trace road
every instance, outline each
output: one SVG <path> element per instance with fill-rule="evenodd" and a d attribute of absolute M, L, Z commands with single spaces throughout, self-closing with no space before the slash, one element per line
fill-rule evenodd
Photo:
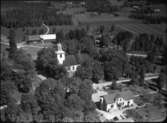
<path fill-rule="evenodd" d="M 114 82 L 111 81 L 107 81 L 109 82 L 105 82 L 91 85 L 93 86 L 93 89 L 97 89 L 98 87 L 99 90 L 103 90 L 103 87 L 105 87 L 110 85 Z M 145 76 L 144 80 L 149 80 L 156 79 L 160 76 L 159 75 L 158 73 L 146 73 Z M 131 79 L 130 78 L 127 78 L 123 79 L 116 81 L 116 83 L 125 83 L 131 81 Z"/>
<path fill-rule="evenodd" d="M 46 27 L 47 31 L 46 31 L 45 35 L 49 33 L 50 29 L 47 25 L 43 23 L 42 25 L 45 27 Z"/>

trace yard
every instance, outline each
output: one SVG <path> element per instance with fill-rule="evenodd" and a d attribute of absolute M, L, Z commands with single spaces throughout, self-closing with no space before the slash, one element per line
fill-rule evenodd
<path fill-rule="evenodd" d="M 127 110 L 126 113 L 129 117 L 132 117 L 135 121 L 140 122 L 161 122 L 165 119 L 166 115 L 167 117 L 166 110 L 165 108 L 160 108 L 156 106 L 152 105 L 148 105 L 142 108 L 131 110 Z"/>

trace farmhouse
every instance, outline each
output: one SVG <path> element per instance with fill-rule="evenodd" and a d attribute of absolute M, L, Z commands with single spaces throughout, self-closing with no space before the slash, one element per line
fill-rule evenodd
<path fill-rule="evenodd" d="M 103 96 L 104 97 L 101 97 L 100 101 L 100 105 L 104 105 L 99 107 L 103 109 L 100 109 L 108 112 L 110 112 L 112 110 L 116 109 L 121 110 L 125 108 L 126 108 L 130 107 L 134 105 L 133 97 L 134 97 L 133 93 L 130 91 L 122 91 L 124 92 L 119 92 Z"/>

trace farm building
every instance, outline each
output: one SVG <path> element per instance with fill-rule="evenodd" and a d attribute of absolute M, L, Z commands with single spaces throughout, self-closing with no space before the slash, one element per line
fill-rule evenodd
<path fill-rule="evenodd" d="M 111 111 L 109 110 L 117 109 L 122 110 L 124 108 L 134 106 L 134 102 L 133 100 L 134 94 L 130 91 L 125 91 L 121 92 L 118 92 L 113 94 L 109 94 L 102 97 L 101 96 L 100 102 L 102 106 L 103 104 L 102 109 L 103 110 L 109 112 Z"/>
<path fill-rule="evenodd" d="M 43 42 L 47 41 L 51 41 L 56 40 L 56 34 L 45 34 L 43 35 L 32 35 L 28 36 L 27 43 L 34 42 L 45 41 Z"/>

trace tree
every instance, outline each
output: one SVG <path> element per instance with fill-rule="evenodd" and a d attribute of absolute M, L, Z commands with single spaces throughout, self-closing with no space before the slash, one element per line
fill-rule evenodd
<path fill-rule="evenodd" d="M 19 49 L 21 50 L 17 50 L 15 53 L 14 55 L 13 53 L 14 58 L 13 59 L 16 67 L 20 69 L 22 69 L 26 71 L 28 71 L 26 72 L 32 75 L 35 73 L 35 65 L 34 61 L 33 61 L 31 56 L 24 51 L 25 50 Z"/>
<path fill-rule="evenodd" d="M 93 92 L 91 84 L 93 83 L 89 80 L 84 80 L 81 84 L 80 86 L 79 93 L 78 92 L 79 97 L 85 101 L 84 110 L 85 112 L 94 110 L 95 106 L 93 102 L 91 100 L 91 96 Z"/>
<path fill-rule="evenodd" d="M 37 33 L 36 29 L 32 30 L 32 35 L 36 35 Z"/>
<path fill-rule="evenodd" d="M 55 32 L 56 34 L 57 38 L 56 36 L 58 42 L 63 41 L 65 37 L 65 36 L 62 30 L 56 33 L 54 30 L 54 34 Z"/>
<path fill-rule="evenodd" d="M 17 46 L 15 38 L 15 33 L 14 29 L 10 29 L 9 34 L 9 40 L 10 50 L 9 54 L 11 55 L 8 55 L 12 58 L 13 58 L 13 54 L 17 51 Z"/>
<path fill-rule="evenodd" d="M 72 55 L 73 53 L 73 55 L 77 53 L 78 51 L 78 41 L 75 39 L 71 39 L 73 40 L 65 40 L 64 42 L 67 48 L 66 49 L 67 53 Z"/>
<path fill-rule="evenodd" d="M 7 80 L 9 81 L 1 81 L 1 85 L 0 96 L 1 94 L 0 104 L 1 106 L 6 105 L 10 102 L 11 102 L 15 101 L 12 99 L 11 91 L 13 90 L 17 90 L 17 88 L 14 83 L 14 82 Z"/>
<path fill-rule="evenodd" d="M 133 36 L 133 34 L 127 31 L 122 31 L 118 33 L 114 39 L 114 43 L 116 43 L 119 47 L 119 45 L 122 46 L 125 51 L 127 50 L 129 42 L 130 42 L 130 40 Z"/>
<path fill-rule="evenodd" d="M 42 50 L 38 52 L 38 56 L 36 62 L 36 67 L 39 72 L 48 77 L 53 77 L 51 78 L 59 79 L 66 75 L 66 71 L 64 67 L 59 65 L 58 64 L 57 57 L 55 53 L 54 49 L 49 48 L 46 48 L 42 49 Z"/>
<path fill-rule="evenodd" d="M 100 120 L 97 113 L 95 112 L 91 112 L 87 113 L 84 117 L 84 122 L 100 122 Z"/>
<path fill-rule="evenodd" d="M 95 48 L 94 39 L 90 36 L 86 36 L 82 38 L 79 42 L 79 49 L 82 53 L 86 53 L 92 56 L 92 55 L 94 52 Z"/>
<path fill-rule="evenodd" d="M 32 79 L 33 79 L 36 72 L 35 71 L 35 65 L 30 55 L 28 54 L 23 50 L 17 50 L 13 55 L 13 60 L 12 73 L 13 71 L 12 76 L 12 80 L 14 80 L 14 81 L 17 86 L 19 90 L 19 91 L 27 93 L 31 89 L 32 85 Z"/>
<path fill-rule="evenodd" d="M 63 86 L 58 81 L 54 81 L 52 80 L 50 84 L 47 84 L 46 81 L 44 83 L 40 83 L 42 84 L 36 89 L 35 94 L 38 103 L 41 108 L 42 113 L 44 117 L 44 120 L 46 120 L 50 122 L 52 121 L 53 122 L 61 120 L 63 116 L 64 112 L 64 95 L 63 97 L 61 91 L 65 91 L 64 90 L 61 86 Z M 56 85 L 54 86 L 53 87 L 53 88 L 50 87 L 51 85 Z M 55 82 L 56 84 L 52 83 Z M 60 88 L 60 90 L 57 89 Z"/>
<path fill-rule="evenodd" d="M 113 25 L 109 28 L 111 29 L 108 31 L 112 33 L 115 29 L 115 25 Z"/>
<path fill-rule="evenodd" d="M 80 53 L 77 55 L 78 61 L 80 64 L 80 65 L 77 70 L 75 74 L 75 76 L 76 76 L 82 79 L 82 80 L 87 79 L 92 79 L 92 68 L 93 70 L 92 65 L 93 65 L 92 62 L 93 62 L 92 58 L 88 55 L 86 54 L 82 54 Z"/>
<path fill-rule="evenodd" d="M 109 81 L 115 78 L 118 79 L 121 75 L 121 71 L 120 70 L 115 67 L 117 66 L 113 66 L 115 65 L 111 62 L 105 62 L 104 65 L 104 70 L 105 80 L 108 80 Z"/>
<path fill-rule="evenodd" d="M 22 98 L 21 101 L 21 107 L 25 113 L 30 113 L 34 116 L 37 115 L 40 110 L 40 108 L 34 95 L 28 94 L 23 94 L 21 98 Z"/>
<path fill-rule="evenodd" d="M 144 84 L 144 74 L 145 74 L 143 66 L 142 65 L 139 73 L 140 78 L 139 79 L 139 85 L 143 86 Z"/>
<path fill-rule="evenodd" d="M 2 56 L 1 59 L 2 57 L 1 61 L 1 65 L 0 63 L 1 70 L 0 74 L 1 80 L 11 80 L 12 78 L 12 65 L 10 64 L 14 63 L 12 61 L 8 59 L 4 59 Z"/>
<path fill-rule="evenodd" d="M 84 28 L 81 29 L 71 30 L 66 34 L 67 39 L 72 39 L 79 40 L 86 36 L 86 32 Z"/>
<path fill-rule="evenodd" d="M 137 37 L 136 38 L 136 39 L 132 46 L 132 50 L 142 51 L 146 51 L 147 52 L 151 50 L 152 48 L 152 41 L 149 40 L 149 35 L 145 33 L 142 34 L 141 34 Z"/>
<path fill-rule="evenodd" d="M 110 12 L 111 8 L 111 6 L 109 5 L 111 5 L 109 1 L 105 0 L 101 1 L 102 0 L 90 0 L 92 1 L 86 0 L 86 5 L 87 11 L 96 12 L 100 13 L 99 14 L 103 12 Z"/>
<path fill-rule="evenodd" d="M 17 113 L 18 115 L 21 109 L 16 105 L 17 104 L 11 103 L 8 105 L 8 107 L 5 112 L 6 116 L 6 122 L 16 122 L 17 118 Z"/>
<path fill-rule="evenodd" d="M 98 82 L 98 80 L 102 80 L 104 77 L 104 72 L 103 67 L 100 62 L 96 61 L 94 61 L 93 65 L 92 76 L 92 80 L 96 82 Z"/>
<path fill-rule="evenodd" d="M 67 102 L 67 107 L 77 109 L 75 110 L 83 111 L 84 105 L 85 105 L 84 102 L 85 104 L 84 100 L 83 100 L 76 94 L 72 94 L 68 97 Z"/>
<path fill-rule="evenodd" d="M 104 25 L 100 25 L 99 30 L 101 35 L 102 33 L 103 35 L 103 33 L 105 29 Z"/>
<path fill-rule="evenodd" d="M 125 53 L 123 51 L 119 51 L 110 49 L 106 50 L 104 50 L 100 51 L 101 56 L 100 61 L 102 61 L 104 64 L 104 75 L 106 80 L 112 80 L 114 78 L 118 79 L 119 77 L 125 75 L 123 74 L 127 74 L 130 73 L 129 68 L 130 67 L 128 63 L 128 60 Z"/>
<path fill-rule="evenodd" d="M 79 66 L 76 73 L 75 74 L 75 75 L 83 80 L 86 79 L 92 79 L 92 69 L 90 68 L 88 68 L 84 66 Z"/>
<path fill-rule="evenodd" d="M 101 40 L 100 38 L 101 42 L 101 45 L 107 47 L 110 45 L 110 39 L 109 35 L 102 35 Z"/>
<path fill-rule="evenodd" d="M 74 94 L 78 94 L 80 86 L 80 85 L 82 82 L 83 81 L 79 78 L 75 77 L 71 78 L 69 78 L 66 80 L 66 84 L 67 88 L 69 88 L 70 93 Z"/>
<path fill-rule="evenodd" d="M 164 87 L 165 87 L 166 82 L 167 80 L 167 76 L 164 71 L 161 71 L 158 79 L 158 88 L 161 89 Z"/>

